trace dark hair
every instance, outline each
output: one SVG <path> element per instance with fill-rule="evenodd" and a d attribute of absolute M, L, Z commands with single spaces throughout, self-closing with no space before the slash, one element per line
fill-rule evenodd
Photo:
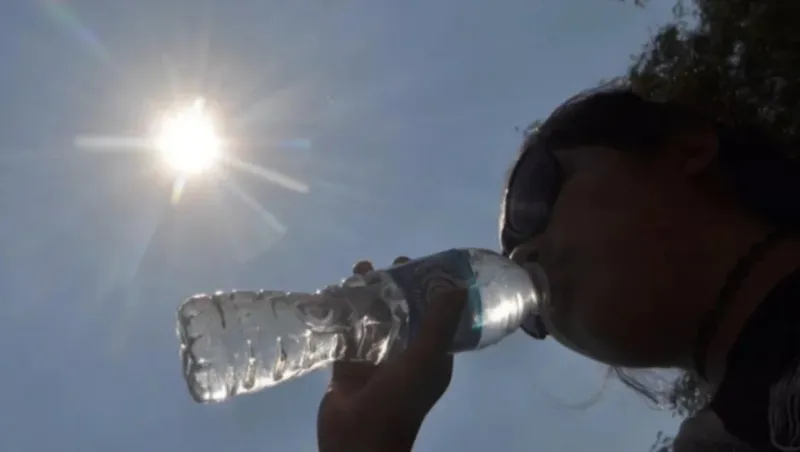
<path fill-rule="evenodd" d="M 628 86 L 616 84 L 585 92 L 572 98 L 553 112 L 547 120 L 529 128 L 523 150 L 531 148 L 560 149 L 593 145 L 607 146 L 621 151 L 643 154 L 656 151 L 667 143 L 671 136 L 704 125 L 714 126 L 718 133 L 720 169 L 730 184 L 736 198 L 747 208 L 776 226 L 800 230 L 800 161 L 789 156 L 789 145 L 757 128 L 723 115 L 715 117 L 678 103 L 647 100 L 633 92 Z M 683 372 L 667 386 L 663 379 L 649 371 L 631 369 L 613 368 L 610 373 L 617 376 L 622 383 L 648 399 L 651 403 L 672 409 L 680 415 L 690 415 L 705 407 L 710 400 L 709 388 L 695 372 Z M 654 378 L 661 381 L 654 385 Z"/>
<path fill-rule="evenodd" d="M 553 112 L 549 118 L 529 133 L 525 146 L 562 149 L 590 145 L 601 145 L 628 152 L 640 153 L 655 152 L 675 134 L 705 124 L 716 126 L 720 146 L 719 161 L 722 171 L 730 181 L 736 197 L 745 206 L 777 226 L 800 228 L 800 160 L 790 158 L 787 145 L 760 129 L 729 118 L 718 119 L 681 104 L 646 100 L 628 88 L 615 86 L 611 89 L 604 88 L 583 93 L 569 100 Z"/>

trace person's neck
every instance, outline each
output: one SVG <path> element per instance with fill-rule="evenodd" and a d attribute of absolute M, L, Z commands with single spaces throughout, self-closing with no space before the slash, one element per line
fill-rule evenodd
<path fill-rule="evenodd" d="M 707 351 L 705 372 L 707 381 L 716 388 L 724 376 L 728 353 L 749 317 L 777 283 L 800 266 L 800 237 L 791 237 L 784 239 L 767 249 L 762 259 L 753 262 L 732 299 L 729 309 L 722 314 Z M 701 320 L 719 301 L 719 295 L 730 273 L 742 257 L 746 255 L 756 243 L 763 241 L 775 227 L 745 213 L 735 212 L 727 218 L 716 216 L 717 221 L 707 223 L 707 242 L 703 252 L 705 259 L 699 259 L 695 262 L 701 266 L 695 274 L 708 277 L 702 285 L 698 279 L 696 287 L 701 288 L 698 295 L 704 301 L 697 304 L 697 327 Z M 686 355 L 684 367 L 694 368 L 693 355 Z"/>

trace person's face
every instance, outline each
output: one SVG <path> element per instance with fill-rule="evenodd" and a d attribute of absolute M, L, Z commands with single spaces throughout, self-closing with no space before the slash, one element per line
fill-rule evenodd
<path fill-rule="evenodd" d="M 671 304 L 681 295 L 680 267 L 683 263 L 684 239 L 691 233 L 690 222 L 685 221 L 687 203 L 691 202 L 692 188 L 680 170 L 655 156 L 642 157 L 604 147 L 584 147 L 550 151 L 562 168 L 562 179 L 544 230 L 517 247 L 511 257 L 522 262 L 534 258 L 545 268 L 551 288 L 550 302 L 540 312 L 549 332 L 559 341 L 580 353 L 610 364 L 633 366 L 659 365 L 661 357 L 668 353 L 670 339 L 660 326 L 669 321 Z"/>

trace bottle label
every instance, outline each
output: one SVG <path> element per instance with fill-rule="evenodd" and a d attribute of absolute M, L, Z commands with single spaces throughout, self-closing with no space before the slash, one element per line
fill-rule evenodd
<path fill-rule="evenodd" d="M 469 251 L 461 249 L 452 249 L 394 267 L 387 271 L 403 292 L 407 301 L 409 312 L 408 326 L 410 339 L 416 336 L 429 304 L 437 301 L 437 295 L 460 288 L 468 290 L 468 299 L 450 350 L 456 352 L 475 349 L 480 342 L 482 327 L 482 309 L 480 295 L 476 282 L 476 275 L 471 264 Z"/>

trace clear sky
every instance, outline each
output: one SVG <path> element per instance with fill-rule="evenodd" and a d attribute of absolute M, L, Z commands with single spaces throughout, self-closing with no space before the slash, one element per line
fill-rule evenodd
<path fill-rule="evenodd" d="M 386 265 L 397 254 L 417 256 L 454 246 L 496 247 L 498 203 L 504 174 L 521 139 L 515 128 L 545 115 L 563 99 L 605 77 L 621 73 L 655 27 L 669 18 L 670 2 L 654 2 L 644 10 L 610 0 L 406 0 L 278 1 L 212 0 L 3 0 L 0 28 L 0 301 L 0 354 L 3 358 L 0 398 L 0 448 L 4 451 L 315 451 L 315 411 L 327 377 L 326 371 L 221 405 L 203 407 L 191 401 L 181 377 L 174 328 L 176 306 L 189 294 L 221 288 L 313 289 L 344 277 L 356 259 L 367 257 Z M 574 409 L 604 387 L 605 369 L 549 342 L 534 342 L 518 334 L 491 349 L 458 357 L 453 385 L 424 425 L 417 451 L 645 451 L 659 429 L 674 430 L 676 421 L 645 406 L 641 400 L 611 381 L 596 406 Z M 304 182 L 309 190 L 234 169 L 223 183 L 191 179 L 177 203 L 171 202 L 172 178 L 143 153 L 90 151 L 74 144 L 86 136 L 135 136 L 143 134 L 156 112 L 180 98 L 201 94 L 216 102 L 235 157 Z"/>

